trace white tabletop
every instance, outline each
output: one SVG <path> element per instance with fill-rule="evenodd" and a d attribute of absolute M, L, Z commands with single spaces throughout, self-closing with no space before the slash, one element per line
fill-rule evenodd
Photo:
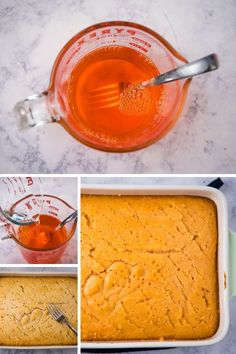
<path fill-rule="evenodd" d="M 166 350 L 158 350 L 156 354 L 229 354 L 235 354 L 236 352 L 236 297 L 230 300 L 230 326 L 229 331 L 225 338 L 218 344 L 210 346 L 187 348 L 182 348 Z M 98 183 L 106 184 L 126 184 L 135 185 L 139 184 L 164 185 L 206 185 L 212 181 L 212 178 L 168 178 L 154 177 L 150 178 L 146 177 L 135 178 L 135 177 L 118 178 L 112 177 L 113 178 L 103 177 L 90 177 L 86 178 L 82 178 L 82 185 Z M 229 216 L 229 227 L 236 232 L 236 178 L 222 178 L 225 184 L 221 189 L 227 199 Z M 152 354 L 156 351 L 146 351 L 138 353 L 142 354 Z"/>
<path fill-rule="evenodd" d="M 5 173 L 64 173 L 228 173 L 236 171 L 235 137 L 236 120 L 235 116 L 236 104 L 235 95 L 236 79 L 235 58 L 236 54 L 235 27 L 236 8 L 234 0 L 195 1 L 183 0 L 112 0 L 67 0 L 43 1 L 33 0 L 1 0 L 0 5 L 0 41 L 1 45 L 0 68 L 0 132 L 1 136 L 0 147 L 0 172 Z M 184 56 L 191 61 L 213 52 L 218 53 L 220 61 L 220 70 L 197 78 L 192 81 L 183 114 L 175 127 L 164 139 L 141 151 L 125 154 L 113 154 L 96 151 L 84 146 L 76 141 L 58 124 L 51 124 L 22 132 L 18 132 L 12 110 L 16 102 L 32 94 L 41 92 L 47 88 L 51 69 L 58 52 L 71 37 L 87 26 L 103 21 L 116 19 L 132 21 L 148 26 L 163 36 Z"/>
<path fill-rule="evenodd" d="M 77 210 L 77 178 L 72 177 L 68 178 L 58 177 L 41 177 L 42 185 L 42 192 L 45 194 L 50 194 L 58 197 L 64 200 L 73 207 Z M 19 264 L 26 263 L 21 254 L 16 243 L 12 239 L 1 240 L 5 236 L 5 232 L 3 228 L 0 228 L 0 260 L 0 264 Z M 69 263 L 76 264 L 77 262 L 77 231 L 74 235 L 70 241 L 66 249 L 64 254 L 58 263 L 69 264 Z M 0 203 L 1 206 L 1 200 Z"/>

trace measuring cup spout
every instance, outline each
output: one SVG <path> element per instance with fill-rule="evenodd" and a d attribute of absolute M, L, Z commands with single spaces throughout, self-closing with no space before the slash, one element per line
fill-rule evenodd
<path fill-rule="evenodd" d="M 49 93 L 46 91 L 40 94 L 36 94 L 29 97 L 17 103 L 14 108 L 14 112 L 16 116 L 19 129 L 22 130 L 28 128 L 37 126 L 57 121 L 61 118 L 52 115 L 49 109 Z"/>

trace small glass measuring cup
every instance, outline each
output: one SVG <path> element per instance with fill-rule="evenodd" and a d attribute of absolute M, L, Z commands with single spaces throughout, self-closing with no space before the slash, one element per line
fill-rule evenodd
<path fill-rule="evenodd" d="M 63 226 L 66 230 L 67 238 L 65 242 L 56 247 L 52 249 L 48 248 L 38 249 L 33 249 L 23 244 L 19 239 L 19 227 L 26 224 L 21 224 L 20 222 L 12 224 L 7 224 L 5 230 L 8 234 L 3 239 L 10 239 L 14 240 L 17 244 L 20 251 L 25 260 L 29 263 L 37 263 L 46 264 L 55 263 L 59 261 L 66 249 L 69 243 L 75 232 L 77 223 L 77 219 L 73 219 Z M 75 209 L 62 199 L 52 195 L 35 195 L 34 199 L 30 197 L 25 197 L 19 200 L 11 206 L 10 211 L 11 214 L 14 214 L 15 210 L 27 208 L 31 209 L 33 213 L 38 211 L 38 207 L 40 204 L 40 211 L 41 215 L 46 215 L 53 216 L 62 221 L 68 217 Z"/>
<path fill-rule="evenodd" d="M 0 226 L 8 222 L 8 221 L 15 224 L 30 224 L 36 221 L 34 216 L 40 213 L 41 204 L 42 188 L 42 180 L 38 177 L 0 177 L 0 214 L 2 214 Z M 27 196 L 28 202 L 25 204 L 16 204 L 16 202 Z M 38 195 L 37 201 L 37 205 L 34 206 L 34 211 L 29 205 L 35 202 L 35 195 Z M 16 206 L 14 210 L 10 208 L 15 204 Z"/>
<path fill-rule="evenodd" d="M 109 45 L 116 46 L 124 46 L 133 49 L 149 58 L 156 66 L 161 74 L 188 62 L 169 43 L 158 34 L 146 27 L 130 22 L 112 21 L 98 24 L 90 27 L 82 31 L 73 37 L 64 47 L 59 54 L 54 64 L 51 74 L 50 84 L 48 89 L 40 94 L 31 96 L 16 105 L 15 111 L 19 119 L 20 127 L 23 128 L 32 127 L 46 123 L 55 122 L 60 124 L 72 135 L 81 142 L 91 147 L 101 150 L 115 152 L 124 152 L 136 150 L 147 146 L 163 137 L 173 126 L 179 117 L 184 104 L 190 79 L 172 82 L 165 86 L 165 101 L 161 113 L 158 117 L 154 115 L 151 123 L 141 131 L 138 131 L 131 136 L 127 134 L 119 138 L 115 138 L 106 134 L 96 131 L 86 125 L 84 121 L 75 117 L 68 101 L 67 92 L 68 81 L 73 70 L 77 63 L 82 60 L 89 53 L 95 50 Z"/>

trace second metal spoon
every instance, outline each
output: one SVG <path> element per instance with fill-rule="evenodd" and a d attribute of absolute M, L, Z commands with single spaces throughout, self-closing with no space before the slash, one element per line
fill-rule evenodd
<path fill-rule="evenodd" d="M 78 212 L 77 210 L 75 211 L 66 218 L 59 224 L 58 224 L 54 230 L 55 233 L 57 231 L 69 222 L 76 218 L 77 218 Z"/>

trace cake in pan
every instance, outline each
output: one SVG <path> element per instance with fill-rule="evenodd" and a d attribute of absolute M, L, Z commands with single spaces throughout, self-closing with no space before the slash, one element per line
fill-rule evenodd
<path fill-rule="evenodd" d="M 209 338 L 218 330 L 219 320 L 217 265 L 217 213 L 215 203 L 208 198 L 191 196 L 107 196 L 83 195 L 81 203 L 82 222 L 81 226 L 82 256 L 81 301 L 82 315 L 81 320 L 83 341 L 153 340 L 180 340 Z"/>
<path fill-rule="evenodd" d="M 27 277 L 21 276 L 5 277 L 0 277 L 0 345 L 10 346 L 72 345 L 77 343 L 77 339 L 74 333 L 68 329 L 66 325 L 63 325 L 53 320 L 47 309 L 47 304 L 52 303 L 56 304 L 61 309 L 73 326 L 76 327 L 77 319 L 77 279 L 70 277 Z"/>

